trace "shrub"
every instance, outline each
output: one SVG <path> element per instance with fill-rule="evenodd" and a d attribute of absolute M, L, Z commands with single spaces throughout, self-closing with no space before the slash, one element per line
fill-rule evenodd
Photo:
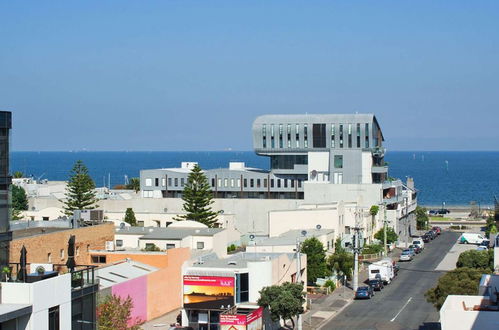
<path fill-rule="evenodd" d="M 363 255 L 370 254 L 376 254 L 381 252 L 384 250 L 382 245 L 380 244 L 370 244 L 363 247 L 362 253 Z"/>
<path fill-rule="evenodd" d="M 331 280 L 327 280 L 324 285 L 324 287 L 329 288 L 331 293 L 332 292 L 336 289 L 336 287 L 335 283 Z"/>

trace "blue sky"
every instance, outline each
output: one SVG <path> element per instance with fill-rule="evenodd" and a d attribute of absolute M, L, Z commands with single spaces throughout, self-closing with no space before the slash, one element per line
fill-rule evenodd
<path fill-rule="evenodd" d="M 12 111 L 14 117 L 13 150 L 224 150 L 251 150 L 251 123 L 257 115 L 272 113 L 376 113 L 390 150 L 499 150 L 499 34 L 499 1 L 150 1 L 4 1 L 0 2 L 0 109 Z"/>

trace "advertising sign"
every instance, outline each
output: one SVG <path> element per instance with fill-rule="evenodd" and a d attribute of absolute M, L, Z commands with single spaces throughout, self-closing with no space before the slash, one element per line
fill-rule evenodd
<path fill-rule="evenodd" d="M 261 307 L 248 314 L 220 314 L 220 324 L 222 330 L 259 330 L 263 329 L 263 322 L 262 318 L 263 312 L 263 308 Z"/>
<path fill-rule="evenodd" d="M 233 277 L 201 276 L 185 275 L 183 278 L 183 300 L 184 308 L 191 309 L 225 309 L 230 306 L 234 306 L 234 292 L 235 282 Z"/>

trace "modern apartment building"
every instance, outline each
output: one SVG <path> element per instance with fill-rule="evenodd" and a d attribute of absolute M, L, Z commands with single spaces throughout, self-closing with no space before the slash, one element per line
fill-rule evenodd
<path fill-rule="evenodd" d="M 0 265 L 4 266 L 8 264 L 9 252 L 9 243 L 11 239 L 11 234 L 9 226 L 11 216 L 10 211 L 10 191 L 11 177 L 9 171 L 10 132 L 12 127 L 11 122 L 11 112 L 5 111 L 0 111 Z"/>
<path fill-rule="evenodd" d="M 259 155 L 270 158 L 270 170 L 265 170 L 246 167 L 244 163 L 236 162 L 230 163 L 229 168 L 204 170 L 216 198 L 304 199 L 304 182 L 323 182 L 337 184 L 360 184 L 381 183 L 386 180 L 388 169 L 384 161 L 384 152 L 382 148 L 383 134 L 376 118 L 373 114 L 342 114 L 310 115 L 266 115 L 256 118 L 253 124 L 253 143 L 255 152 Z M 180 168 L 173 168 L 142 170 L 140 175 L 142 196 L 146 198 L 180 197 L 188 175 L 195 163 L 184 162 Z"/>

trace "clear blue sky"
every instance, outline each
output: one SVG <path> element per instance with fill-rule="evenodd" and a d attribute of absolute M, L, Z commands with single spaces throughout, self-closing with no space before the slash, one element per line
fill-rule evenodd
<path fill-rule="evenodd" d="M 12 111 L 14 117 L 13 150 L 220 150 L 225 149 L 252 150 L 251 123 L 256 116 L 269 113 L 334 113 L 371 112 L 377 114 L 390 150 L 499 150 L 499 1 L 165 1 L 1 1 L 0 7 L 0 109 Z"/>

